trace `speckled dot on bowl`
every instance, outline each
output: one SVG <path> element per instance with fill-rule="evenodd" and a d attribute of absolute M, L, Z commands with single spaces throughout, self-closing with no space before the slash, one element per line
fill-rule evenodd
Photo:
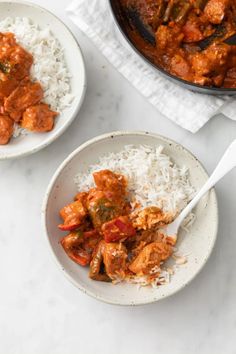
<path fill-rule="evenodd" d="M 110 152 L 118 152 L 127 144 L 139 145 L 144 144 L 152 146 L 163 145 L 166 153 L 179 165 L 185 165 L 189 168 L 191 184 L 198 190 L 207 179 L 208 175 L 198 160 L 187 150 L 182 146 L 164 137 L 155 134 L 138 132 L 114 132 L 94 138 L 82 145 L 71 154 L 61 165 L 55 173 L 48 187 L 43 205 L 42 212 L 43 223 L 49 246 L 60 269 L 74 285 L 87 294 L 95 298 L 112 304 L 127 305 L 135 305 L 151 303 L 172 295 L 184 287 L 195 277 L 205 264 L 211 253 L 215 243 L 218 227 L 218 209 L 215 191 L 211 190 L 200 202 L 195 210 L 196 220 L 189 233 L 180 232 L 177 246 L 181 254 L 188 255 L 188 262 L 180 267 L 172 277 L 171 282 L 156 289 L 145 287 L 139 289 L 136 285 L 122 283 L 117 285 L 93 281 L 88 278 L 88 268 L 82 268 L 69 259 L 59 244 L 62 234 L 57 227 L 60 222 L 58 212 L 65 204 L 70 202 L 76 193 L 76 187 L 73 180 L 76 173 L 86 171 L 90 164 L 96 163 L 102 154 Z"/>
<path fill-rule="evenodd" d="M 0 160 L 3 160 L 22 157 L 36 152 L 42 149 L 51 143 L 61 135 L 68 127 L 76 117 L 82 104 L 86 89 L 86 77 L 84 61 L 81 50 L 75 38 L 65 24 L 54 15 L 42 7 L 23 1 L 0 1 L 0 21 L 6 17 L 28 17 L 42 28 L 49 27 L 51 31 L 59 41 L 64 50 L 64 54 L 71 78 L 71 92 L 75 98 L 69 108 L 65 109 L 60 115 L 53 130 L 49 133 L 33 134 L 32 133 L 27 136 L 21 136 L 16 139 L 12 139 L 9 144 L 0 147 Z"/>

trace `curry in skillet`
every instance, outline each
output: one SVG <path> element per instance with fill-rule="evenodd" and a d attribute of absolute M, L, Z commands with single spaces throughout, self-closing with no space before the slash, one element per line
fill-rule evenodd
<path fill-rule="evenodd" d="M 236 46 L 227 44 L 224 42 L 236 33 L 236 0 L 120 0 L 122 6 L 126 13 L 129 9 L 133 9 L 138 13 L 141 20 L 147 30 L 154 34 L 155 38 L 154 43 L 149 43 L 138 33 L 136 28 L 132 27 L 128 30 L 130 38 L 139 50 L 154 63 L 169 73 L 182 79 L 196 84 L 213 87 L 236 88 Z M 209 40 L 204 48 L 201 44 L 204 39 Z"/>

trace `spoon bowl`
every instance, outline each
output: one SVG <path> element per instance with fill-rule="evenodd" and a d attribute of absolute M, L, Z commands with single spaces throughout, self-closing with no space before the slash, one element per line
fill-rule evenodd
<path fill-rule="evenodd" d="M 178 231 L 181 225 L 185 218 L 192 210 L 197 204 L 202 197 L 219 181 L 236 166 L 236 140 L 234 140 L 228 148 L 215 169 L 212 174 L 190 203 L 187 206 L 173 222 L 166 227 L 166 233 L 171 236 L 176 243 Z"/>

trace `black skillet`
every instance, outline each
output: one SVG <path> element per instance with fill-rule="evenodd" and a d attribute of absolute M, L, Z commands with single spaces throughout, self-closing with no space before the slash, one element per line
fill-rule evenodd
<path fill-rule="evenodd" d="M 143 24 L 140 19 L 138 15 L 135 11 L 124 12 L 120 4 L 120 0 L 109 0 L 111 11 L 120 31 L 125 38 L 136 53 L 148 63 L 155 68 L 158 72 L 166 77 L 180 86 L 191 90 L 196 92 L 201 93 L 216 95 L 236 95 L 236 89 L 232 88 L 221 88 L 209 87 L 191 83 L 185 80 L 179 78 L 167 72 L 155 64 L 137 48 L 134 42 L 130 38 L 128 29 L 132 28 L 136 30 L 140 35 L 142 37 L 147 41 L 154 44 L 154 40 L 153 35 Z"/>

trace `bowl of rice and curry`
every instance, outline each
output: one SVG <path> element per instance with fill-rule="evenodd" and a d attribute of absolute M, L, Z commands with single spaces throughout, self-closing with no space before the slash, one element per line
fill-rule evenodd
<path fill-rule="evenodd" d="M 86 84 L 85 68 L 81 51 L 74 37 L 64 24 L 56 17 L 46 10 L 38 6 L 24 2 L 4 2 L 0 3 L 0 159 L 16 158 L 35 152 L 46 146 L 62 134 L 76 116 L 83 100 Z"/>
<path fill-rule="evenodd" d="M 42 210 L 43 222 L 50 248 L 59 267 L 72 283 L 86 293 L 98 299 L 109 303 L 125 305 L 143 304 L 156 301 L 173 294 L 189 283 L 201 269 L 210 255 L 216 239 L 218 224 L 218 213 L 216 197 L 214 190 L 204 197 L 192 214 L 187 217 L 176 240 L 166 233 L 166 228 L 186 206 L 207 179 L 207 174 L 197 159 L 182 146 L 168 139 L 154 134 L 116 132 L 92 139 L 75 150 L 62 164 L 53 177 L 48 188 Z"/>

